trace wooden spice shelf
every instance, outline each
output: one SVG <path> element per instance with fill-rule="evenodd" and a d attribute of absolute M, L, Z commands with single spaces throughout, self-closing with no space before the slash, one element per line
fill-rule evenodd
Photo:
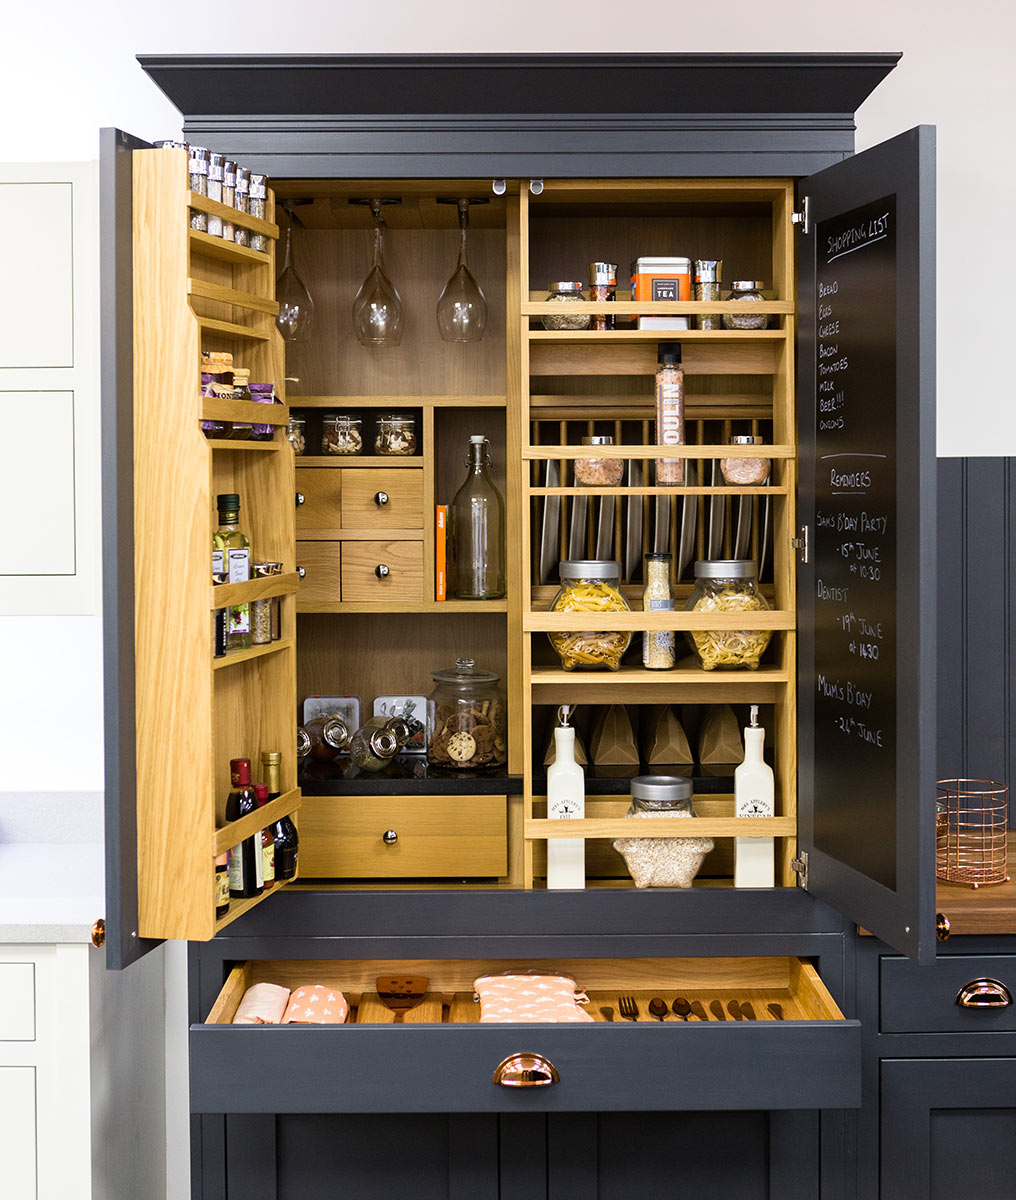
<path fill-rule="evenodd" d="M 524 820 L 523 835 L 527 840 L 571 838 L 616 838 L 733 837 L 738 836 L 797 837 L 797 821 L 795 817 L 753 817 L 747 818 L 725 817 L 700 817 L 688 826 L 675 819 L 647 819 L 636 822 L 633 818 L 620 817 L 616 818 L 588 818 L 569 820 L 534 818 Z"/>
<path fill-rule="evenodd" d="M 254 646 L 248 649 L 234 651 L 218 658 L 214 658 L 212 664 L 213 670 L 220 670 L 238 664 L 293 648 L 295 644 L 294 639 L 281 639 L 267 644 Z"/>
<path fill-rule="evenodd" d="M 277 301 L 248 292 L 235 289 L 196 278 L 187 278 L 187 294 L 194 296 L 240 307 L 253 311 L 276 316 L 279 311 L 279 305 Z"/>
<path fill-rule="evenodd" d="M 796 457 L 796 448 L 783 444 L 737 445 L 685 445 L 670 447 L 654 445 L 616 445 L 532 445 L 523 448 L 521 455 L 524 460 L 599 458 L 616 458 L 646 461 L 657 458 L 706 460 L 726 458 L 743 458 L 792 459 Z M 684 492 L 692 489 L 681 487 L 679 491 Z"/>
<path fill-rule="evenodd" d="M 575 310 L 580 314 L 608 314 L 621 316 L 640 315 L 678 315 L 709 314 L 726 312 L 751 316 L 763 314 L 789 315 L 795 313 L 795 304 L 790 301 L 769 300 L 759 301 L 633 301 L 629 300 L 593 301 L 583 299 L 582 308 Z M 521 303 L 521 312 L 523 316 L 560 315 L 562 311 L 562 301 L 532 300 Z M 759 332 L 743 331 L 657 330 L 651 332 L 660 333 L 730 333 Z"/>
<path fill-rule="evenodd" d="M 290 397 L 290 405 L 295 408 L 390 408 L 394 410 L 413 407 L 424 408 L 505 408 L 507 398 L 503 395 L 478 394 L 474 395 L 387 395 L 315 395 Z"/>
<path fill-rule="evenodd" d="M 190 229 L 188 233 L 189 246 L 192 253 L 235 264 L 248 265 L 252 263 L 267 266 L 271 264 L 270 256 L 266 253 L 254 250 L 201 231 Z M 229 210 L 232 214 L 235 210 Z"/>
<path fill-rule="evenodd" d="M 789 488 L 785 485 L 771 485 L 739 486 L 724 486 L 568 486 L 558 487 L 530 486 L 527 490 L 530 496 L 685 496 L 693 495 L 716 496 L 731 496 L 750 495 L 759 496 L 788 494 Z"/>
<path fill-rule="evenodd" d="M 691 612 L 677 611 L 663 612 L 625 611 L 612 612 L 560 611 L 531 611 L 523 614 L 523 629 L 527 632 L 597 632 L 663 630 L 709 631 L 714 630 L 792 630 L 796 628 L 796 614 L 790 610 L 767 610 L 728 612 Z"/>
<path fill-rule="evenodd" d="M 284 816 L 291 815 L 301 807 L 302 800 L 301 791 L 297 788 L 284 793 L 241 818 L 215 830 L 212 840 L 212 857 L 219 856 L 249 837 L 279 820 Z"/>
<path fill-rule="evenodd" d="M 261 441 L 246 439 L 212 438 L 207 439 L 212 450 L 249 451 L 280 451 L 285 443 L 281 440 Z"/>
<path fill-rule="evenodd" d="M 532 342 L 599 344 L 638 343 L 656 343 L 669 341 L 731 343 L 746 341 L 784 341 L 793 337 L 794 329 L 779 329 L 723 331 L 667 329 L 621 330 L 555 330 L 535 329 L 522 332 Z"/>
<path fill-rule="evenodd" d="M 424 459 L 423 455 L 399 456 L 332 455 L 298 455 L 295 460 L 297 468 L 305 467 L 326 468 L 379 468 L 424 469 Z M 290 407 L 299 407 L 295 402 L 290 401 Z"/>
<path fill-rule="evenodd" d="M 234 207 L 192 191 L 187 192 L 187 204 L 189 208 L 211 215 L 220 217 L 225 221 L 253 232 L 262 234 L 274 240 L 279 237 L 279 228 L 277 224 L 238 210 Z"/>
<path fill-rule="evenodd" d="M 407 601 L 389 600 L 373 602 L 335 602 L 331 603 L 305 602 L 298 599 L 297 610 L 300 614 L 344 613 L 421 613 L 454 614 L 471 613 L 476 614 L 508 612 L 508 603 L 506 599 L 482 601 Z"/>
<path fill-rule="evenodd" d="M 296 571 L 279 575 L 261 577 L 241 583 L 210 585 L 209 594 L 211 611 L 228 606 L 249 603 L 257 600 L 296 593 L 301 583 L 299 575 Z"/>
<path fill-rule="evenodd" d="M 252 327 L 214 318 L 198 316 L 198 325 L 201 333 L 245 340 L 265 342 L 269 341 L 272 335 L 270 331 L 257 330 Z"/>
<path fill-rule="evenodd" d="M 615 671 L 572 671 L 550 667 L 532 667 L 531 684 L 534 690 L 554 689 L 555 694 L 581 692 L 583 697 L 590 696 L 590 702 L 600 702 L 591 696 L 612 695 L 629 689 L 667 691 L 678 688 L 706 689 L 710 692 L 727 692 L 746 702 L 765 703 L 775 698 L 776 691 L 795 681 L 793 672 L 772 666 L 763 666 L 756 669 L 707 670 L 681 667 L 655 670 L 632 666 L 622 667 Z M 550 702 L 546 696 L 535 695 L 535 702 Z M 667 701 L 674 702 L 668 694 Z"/>
<path fill-rule="evenodd" d="M 284 404 L 268 404 L 215 397 L 200 398 L 200 418 L 204 420 L 227 420 L 245 423 L 269 424 L 284 427 L 288 424 L 289 406 Z"/>

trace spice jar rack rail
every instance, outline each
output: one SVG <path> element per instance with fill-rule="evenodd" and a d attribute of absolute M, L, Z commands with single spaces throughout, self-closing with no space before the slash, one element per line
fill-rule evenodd
<path fill-rule="evenodd" d="M 215 318 L 198 316 L 197 321 L 199 330 L 202 336 L 207 335 L 219 338 L 232 338 L 252 341 L 267 342 L 272 339 L 274 326 L 268 329 L 263 330 L 240 324 Z"/>
<path fill-rule="evenodd" d="M 295 571 L 279 575 L 260 577 L 246 582 L 229 584 L 209 585 L 210 607 L 213 611 L 227 606 L 249 603 L 257 600 L 292 594 L 298 590 L 300 583 L 300 575 Z"/>
<path fill-rule="evenodd" d="M 453 614 L 491 614 L 506 613 L 508 609 L 507 600 L 450 601 L 400 601 L 396 599 L 385 601 L 383 612 L 388 613 Z M 307 601 L 300 599 L 296 610 L 301 614 L 325 614 L 329 613 L 364 614 L 378 614 L 379 602 L 321 602 Z"/>
<path fill-rule="evenodd" d="M 746 315 L 745 301 L 623 301 L 601 302 L 584 300 L 581 307 L 576 310 L 578 314 L 603 314 L 623 316 L 638 315 L 692 315 L 728 312 L 741 316 Z M 752 302 L 748 315 L 754 316 L 759 314 L 792 315 L 795 311 L 795 303 L 788 301 L 768 300 L 759 302 Z M 521 304 L 522 316 L 562 315 L 561 302 L 530 300 Z M 675 339 L 682 339 L 690 333 L 710 333 L 730 334 L 744 331 L 655 330 L 650 332 L 664 340 L 671 334 Z"/>
<path fill-rule="evenodd" d="M 787 340 L 793 333 L 793 329 L 780 329 L 723 331 L 699 330 L 663 330 L 659 329 L 637 330 L 555 330 L 533 329 L 522 333 L 532 342 L 595 344 L 680 342 L 733 343 L 748 341 L 763 341 L 774 342 Z"/>
<path fill-rule="evenodd" d="M 604 458 L 634 459 L 640 461 L 650 461 L 658 458 L 708 460 L 728 458 L 745 458 L 796 459 L 796 447 L 781 444 L 765 445 L 728 445 L 724 446 L 682 445 L 669 447 L 653 445 L 614 445 L 590 446 L 574 445 L 530 445 L 522 449 L 521 457 L 525 460 Z M 676 493 L 685 494 L 692 492 L 691 488 L 676 488 Z M 761 487 L 753 490 L 773 492 L 773 488 Z M 654 488 L 653 493 L 665 490 Z"/>
<path fill-rule="evenodd" d="M 269 266 L 271 262 L 269 254 L 249 248 L 204 232 L 191 229 L 188 233 L 188 240 L 191 253 L 237 265 L 248 266 L 252 264 Z M 232 221 L 236 223 L 236 213 Z"/>
<path fill-rule="evenodd" d="M 292 648 L 295 643 L 290 639 L 283 639 L 264 645 L 253 646 L 247 649 L 229 652 L 223 656 L 213 660 L 212 669 L 216 671 L 244 662 Z"/>
<path fill-rule="evenodd" d="M 300 455 L 295 457 L 296 466 L 300 468 L 310 467 L 317 468 L 339 468 L 343 469 L 360 468 L 376 468 L 392 469 L 422 468 L 424 459 L 422 455 L 400 456 L 328 455 Z M 298 402 L 290 400 L 290 407 L 299 407 Z"/>
<path fill-rule="evenodd" d="M 286 404 L 268 406 L 256 402 L 214 397 L 200 398 L 200 420 L 234 421 L 241 423 L 266 423 L 266 418 L 271 418 L 267 423 L 285 428 L 289 417 L 289 408 Z"/>
<path fill-rule="evenodd" d="M 645 820 L 635 824 L 631 818 L 587 818 L 567 820 L 558 819 L 532 818 L 525 820 L 523 826 L 524 837 L 528 840 L 568 838 L 672 838 L 685 836 L 722 838 L 741 836 L 794 837 L 797 832 L 797 817 L 745 818 L 708 816 L 697 818 L 692 826 L 686 827 L 668 820 Z"/>
<path fill-rule="evenodd" d="M 232 206 L 192 191 L 187 191 L 186 200 L 188 208 L 218 217 L 231 224 L 277 240 L 279 235 L 278 225 L 249 213 L 243 212 Z"/>
<path fill-rule="evenodd" d="M 796 628 L 796 615 L 793 611 L 757 610 L 730 612 L 648 612 L 640 611 L 592 612 L 578 610 L 567 612 L 551 612 L 543 610 L 523 613 L 523 629 L 527 632 L 611 632 L 657 630 L 713 631 L 718 630 L 792 630 Z"/>
<path fill-rule="evenodd" d="M 615 672 L 584 672 L 533 666 L 531 673 L 531 684 L 534 689 L 580 689 L 594 692 L 602 689 L 612 694 L 617 689 L 631 686 L 669 689 L 684 686 L 714 690 L 734 690 L 747 701 L 763 703 L 773 699 L 777 688 L 793 681 L 793 674 L 790 670 L 777 667 L 761 667 L 756 670 L 736 669 L 706 671 L 700 668 L 681 667 L 659 670 L 622 666 Z M 541 703 L 551 701 L 541 695 L 534 698 Z"/>
<path fill-rule="evenodd" d="M 193 277 L 187 279 L 187 294 L 193 296 L 239 307 L 256 312 L 277 316 L 279 311 L 278 301 L 249 292 L 229 287 Z"/>
<path fill-rule="evenodd" d="M 683 496 L 693 495 L 716 496 L 760 495 L 789 495 L 788 485 L 730 486 L 689 486 L 564 486 L 558 487 L 530 486 L 527 493 L 532 496 Z"/>
<path fill-rule="evenodd" d="M 246 815 L 215 830 L 212 840 L 211 854 L 215 857 L 221 855 L 236 845 L 286 816 L 290 816 L 301 808 L 302 800 L 301 791 L 297 788 L 286 792 Z"/>
<path fill-rule="evenodd" d="M 505 408 L 507 398 L 503 395 L 482 394 L 472 395 L 421 395 L 405 394 L 393 395 L 389 393 L 384 395 L 320 395 L 292 396 L 289 403 L 295 408 L 388 408 L 397 409 L 401 407 L 440 408 Z"/>
<path fill-rule="evenodd" d="M 613 394 L 602 393 L 584 394 L 552 393 L 532 393 L 529 398 L 530 420 L 586 420 L 590 419 L 655 420 L 655 403 L 652 395 L 643 391 Z M 686 387 L 685 396 L 686 419 L 722 419 L 730 414 L 722 410 L 745 410 L 744 418 L 772 419 L 772 393 L 714 393 L 693 391 Z"/>

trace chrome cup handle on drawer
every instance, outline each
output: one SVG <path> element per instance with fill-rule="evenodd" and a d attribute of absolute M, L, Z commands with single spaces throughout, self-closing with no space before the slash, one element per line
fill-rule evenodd
<path fill-rule="evenodd" d="M 376 492 L 373 498 L 375 504 L 379 507 L 386 506 L 389 502 L 389 494 L 382 490 L 377 492 Z"/>
<path fill-rule="evenodd" d="M 532 1052 L 517 1052 L 504 1059 L 494 1071 L 493 1082 L 506 1087 L 538 1087 L 547 1086 L 559 1082 L 559 1075 L 553 1064 L 542 1055 Z"/>
<path fill-rule="evenodd" d="M 381 563 L 375 567 L 375 574 L 379 579 L 383 579 L 389 576 L 390 572 L 390 568 L 385 564 Z"/>
<path fill-rule="evenodd" d="M 966 1008 L 1003 1008 L 1012 1005 L 1012 994 L 1005 984 L 993 978 L 981 977 L 971 981 L 961 988 L 956 997 L 956 1005 Z"/>

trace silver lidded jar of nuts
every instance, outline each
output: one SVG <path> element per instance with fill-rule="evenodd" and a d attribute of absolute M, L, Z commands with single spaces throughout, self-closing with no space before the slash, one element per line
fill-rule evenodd
<path fill-rule="evenodd" d="M 714 848 L 713 839 L 706 837 L 661 838 L 632 838 L 615 839 L 613 847 L 624 859 L 637 888 L 652 887 L 690 887 L 707 854 Z M 630 783 L 632 802 L 625 816 L 636 819 L 696 819 L 692 804 L 693 787 L 689 778 L 649 775 L 633 778 Z"/>
<path fill-rule="evenodd" d="M 415 454 L 417 449 L 417 439 L 415 429 L 415 416 L 410 413 L 391 413 L 378 416 L 376 422 L 375 451 L 376 455 L 399 456 L 409 456 Z"/>
<path fill-rule="evenodd" d="M 306 448 L 306 417 L 291 413 L 288 419 L 286 436 L 293 449 L 295 455 L 304 455 Z"/>
<path fill-rule="evenodd" d="M 544 314 L 541 319 L 544 329 L 555 331 L 572 331 L 588 329 L 593 317 L 574 308 L 576 304 L 583 306 L 586 302 L 582 294 L 583 283 L 575 281 L 550 282 L 548 289 L 548 301 L 562 306 L 562 313 Z"/>
<path fill-rule="evenodd" d="M 322 436 L 321 451 L 323 455 L 340 455 L 345 456 L 361 454 L 363 446 L 362 429 L 362 419 L 357 416 L 339 413 L 325 413 L 322 419 Z"/>
<path fill-rule="evenodd" d="M 768 479 L 771 468 L 771 462 L 768 458 L 754 457 L 729 456 L 720 459 L 720 469 L 726 484 L 733 486 L 748 486 L 764 484 Z M 730 437 L 729 444 L 733 446 L 759 445 L 763 443 L 762 437 L 755 435 L 735 435 Z"/>
<path fill-rule="evenodd" d="M 576 484 L 583 486 L 608 486 L 612 487 L 620 485 L 624 474 L 625 460 L 618 458 L 583 457 L 574 459 L 574 472 Z M 582 446 L 613 446 L 613 436 L 593 436 L 582 437 Z"/>
<path fill-rule="evenodd" d="M 470 770 L 504 765 L 507 759 L 506 748 L 507 733 L 505 700 L 498 684 L 500 677 L 494 672 L 477 667 L 472 658 L 457 658 L 454 668 L 433 671 L 434 687 L 427 704 L 428 726 L 427 762 L 441 767 Z"/>
<path fill-rule="evenodd" d="M 765 330 L 769 323 L 769 315 L 764 313 L 752 313 L 748 307 L 744 313 L 727 311 L 723 313 L 723 325 L 726 330 Z M 763 281 L 752 281 L 732 281 L 730 294 L 727 300 L 743 302 L 748 306 L 753 303 L 764 302 L 765 298 L 762 294 Z"/>

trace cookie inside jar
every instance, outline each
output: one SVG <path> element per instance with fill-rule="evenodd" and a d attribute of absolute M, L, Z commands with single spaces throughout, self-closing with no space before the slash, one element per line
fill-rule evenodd
<path fill-rule="evenodd" d="M 428 761 L 434 765 L 448 768 L 472 770 L 503 765 L 507 758 L 505 697 L 498 685 L 500 677 L 495 673 L 478 667 L 473 659 L 458 657 L 453 668 L 432 671 L 435 687 L 428 699 Z"/>

